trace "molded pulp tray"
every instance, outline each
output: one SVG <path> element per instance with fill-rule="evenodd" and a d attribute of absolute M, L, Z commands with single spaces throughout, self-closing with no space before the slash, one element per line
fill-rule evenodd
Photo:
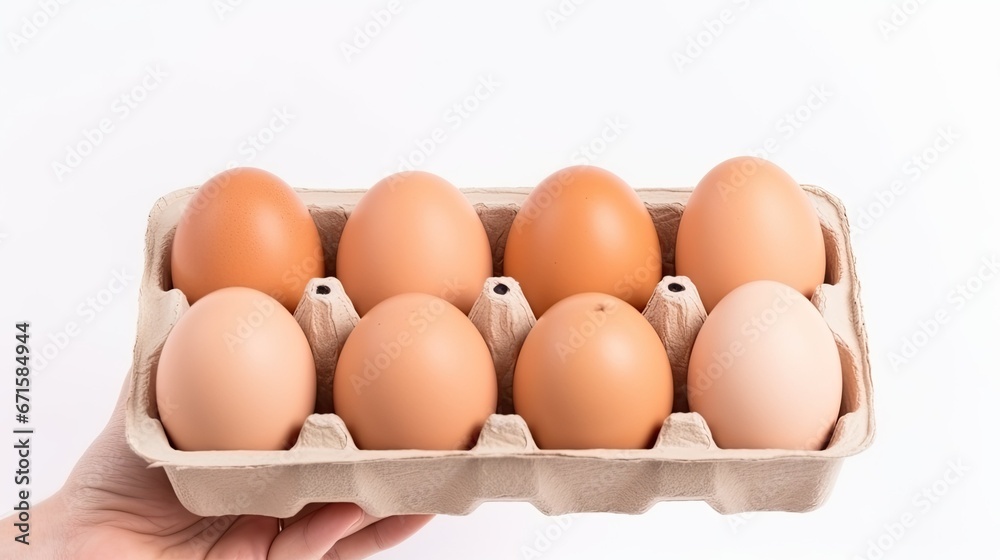
<path fill-rule="evenodd" d="M 872 389 L 866 336 L 845 211 L 839 200 L 817 187 L 804 186 L 822 220 L 827 254 L 827 278 L 812 300 L 833 330 L 840 352 L 844 382 L 842 411 L 828 446 L 820 451 L 717 449 L 701 416 L 688 412 L 684 388 L 689 350 L 706 314 L 689 279 L 673 276 L 674 243 L 679 219 L 691 189 L 638 189 L 659 231 L 665 275 L 644 312 L 667 347 L 675 380 L 675 411 L 667 418 L 652 450 L 538 450 L 524 421 L 511 410 L 511 381 L 516 354 L 534 319 L 515 280 L 500 277 L 506 235 L 516 212 L 531 189 L 463 189 L 484 223 L 493 250 L 495 270 L 470 314 L 491 349 L 497 371 L 500 398 L 498 413 L 489 418 L 475 447 L 467 451 L 358 451 L 342 421 L 332 413 L 332 376 L 339 349 L 358 319 L 334 272 L 336 250 L 347 215 L 365 191 L 298 190 L 319 228 L 324 246 L 327 278 L 311 280 L 295 313 L 313 348 L 318 378 L 317 413 L 310 416 L 292 450 L 183 452 L 171 448 L 160 421 L 154 392 L 157 360 L 169 330 L 189 306 L 183 293 L 171 289 L 169 256 L 174 229 L 195 188 L 178 190 L 157 201 L 149 216 L 136 341 L 127 414 L 127 438 L 133 450 L 156 467 L 163 467 L 184 507 L 199 515 L 255 514 L 289 518 L 310 502 L 355 502 L 373 516 L 416 513 L 469 514 L 483 501 L 527 501 L 548 515 L 595 511 L 637 514 L 664 500 L 702 500 L 721 513 L 770 510 L 802 512 L 822 505 L 834 483 L 843 458 L 868 448 L 874 435 Z M 504 295 L 491 289 L 500 281 L 510 288 Z"/>

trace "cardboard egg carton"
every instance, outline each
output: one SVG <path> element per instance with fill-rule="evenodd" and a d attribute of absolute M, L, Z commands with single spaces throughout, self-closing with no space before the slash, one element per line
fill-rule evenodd
<path fill-rule="evenodd" d="M 325 252 L 327 277 L 310 281 L 295 314 L 311 344 L 317 368 L 318 391 L 316 413 L 309 416 L 294 447 L 283 451 L 179 451 L 172 448 L 158 418 L 172 411 L 158 411 L 154 393 L 157 359 L 169 331 L 189 306 L 183 293 L 171 288 L 169 255 L 173 233 L 193 188 L 177 191 L 161 198 L 150 212 L 136 343 L 127 411 L 127 438 L 133 450 L 156 467 L 163 467 L 184 507 L 199 515 L 256 514 L 287 518 L 311 502 L 355 502 L 374 516 L 417 513 L 468 514 L 484 501 L 526 501 L 550 515 L 578 512 L 642 513 L 661 500 L 702 500 L 721 513 L 772 510 L 800 512 L 817 508 L 829 495 L 843 459 L 868 447 L 875 433 L 868 349 L 845 210 L 836 198 L 816 187 L 803 186 L 821 216 L 827 255 L 827 278 L 812 300 L 833 330 L 840 353 L 844 383 L 841 414 L 827 447 L 820 451 L 718 449 L 702 416 L 688 411 L 685 390 L 688 354 L 706 314 L 693 284 L 686 278 L 673 276 L 674 245 L 679 219 L 691 189 L 638 190 L 658 230 L 665 274 L 644 312 L 668 350 L 675 384 L 674 412 L 666 419 L 653 448 L 630 450 L 539 450 L 523 420 L 512 411 L 512 376 L 518 350 L 535 319 L 516 281 L 502 277 L 502 260 L 508 228 L 530 189 L 464 189 L 486 228 L 494 256 L 494 276 L 487 281 L 469 316 L 485 337 L 495 362 L 499 391 L 498 411 L 487 420 L 476 446 L 466 451 L 358 450 L 342 420 L 332 412 L 332 379 L 338 353 L 359 318 L 336 277 L 335 257 L 343 225 L 364 191 L 298 190 L 319 228 Z"/>

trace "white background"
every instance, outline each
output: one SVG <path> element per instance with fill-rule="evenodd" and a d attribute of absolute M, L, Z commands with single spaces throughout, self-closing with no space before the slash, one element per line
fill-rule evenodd
<path fill-rule="evenodd" d="M 1000 146 L 1000 40 L 997 7 L 987 2 L 852 2 L 823 5 L 773 1 L 659 2 L 407 2 L 384 24 L 372 23 L 387 1 L 343 3 L 307 2 L 170 2 L 71 2 L 47 19 L 37 1 L 18 0 L 0 8 L 0 194 L 0 329 L 11 333 L 0 355 L 13 354 L 14 321 L 32 321 L 36 355 L 72 321 L 80 330 L 33 378 L 33 492 L 42 497 L 55 491 L 108 416 L 132 356 L 146 214 L 160 194 L 201 183 L 233 162 L 267 168 L 296 187 L 368 187 L 410 157 L 459 186 L 531 186 L 561 167 L 586 160 L 614 171 L 634 186 L 691 186 L 718 161 L 761 148 L 800 182 L 820 185 L 841 198 L 849 209 L 870 340 L 878 434 L 872 448 L 846 461 L 830 500 L 815 513 L 722 517 L 701 502 L 660 504 L 642 516 L 578 515 L 561 531 L 526 503 L 486 504 L 468 517 L 442 517 L 383 558 L 522 558 L 537 545 L 543 558 L 890 558 L 982 557 L 995 541 L 997 486 L 999 274 L 980 276 L 982 260 L 1000 256 L 996 159 Z M 113 127 L 81 161 L 69 155 L 104 118 Z M 130 278 L 124 290 L 87 312 L 88 298 L 100 298 L 118 270 Z M 0 475 L 0 510 L 13 495 L 12 475 Z M 266 133 L 275 111 L 291 114 L 282 131 Z M 2 471 L 13 471 L 14 451 L 0 441 Z M 915 516 L 912 528 L 890 531 L 906 513 Z M 14 411 L 0 405 L 3 427 L 12 427 Z M 253 135 L 269 141 L 260 151 L 246 146 Z M 429 156 L 413 155 L 420 142 L 435 148 Z M 475 109 L 458 118 L 452 105 L 464 103 Z M 925 322 L 941 311 L 948 321 L 935 327 Z M 905 339 L 922 346 L 902 359 Z M 119 98 L 130 93 L 141 99 L 129 107 Z M 444 141 L 427 140 L 441 127 Z M 547 529 L 554 542 L 539 541 Z"/>

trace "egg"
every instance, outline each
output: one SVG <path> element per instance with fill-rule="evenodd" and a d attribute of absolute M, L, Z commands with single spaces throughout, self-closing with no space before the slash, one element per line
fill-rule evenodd
<path fill-rule="evenodd" d="M 527 300 L 536 316 L 541 316 L 556 302 L 570 295 L 587 292 L 600 292 L 618 297 L 638 309 L 643 309 L 662 275 L 661 249 L 652 219 L 636 192 L 621 179 L 609 171 L 594 166 L 573 166 L 554 173 L 533 189 L 518 211 L 507 236 L 504 257 L 504 274 L 515 278 L 520 284 Z"/>
<path fill-rule="evenodd" d="M 673 381 L 667 353 L 655 330 L 632 305 L 618 298 L 600 293 L 582 293 L 565 298 L 548 309 L 529 332 L 518 355 L 513 380 L 513 410 L 524 419 L 537 445 L 544 449 L 622 449 L 651 447 L 671 410 L 673 401 Z"/>
<path fill-rule="evenodd" d="M 831 330 L 815 307 L 797 290 L 778 282 L 763 280 L 743 284 L 724 297 L 707 317 L 695 340 L 690 356 L 687 385 L 690 410 L 703 416 L 717 445 L 722 448 L 817 450 L 825 447 L 839 415 L 842 395 L 842 373 L 838 348 Z"/>
<path fill-rule="evenodd" d="M 293 445 L 307 416 L 313 412 L 316 394 L 316 374 L 312 354 L 305 335 L 293 317 L 281 303 L 264 293 L 245 287 L 230 287 L 214 291 L 201 298 L 183 314 L 168 334 L 157 364 L 154 383 L 159 418 L 175 448 L 187 451 L 216 450 L 282 450 Z"/>
<path fill-rule="evenodd" d="M 319 233 L 306 207 L 294 190 L 273 174 L 254 168 L 234 168 L 216 175 L 197 190 L 185 208 L 173 237 L 170 268 L 173 287 L 181 290 L 192 304 L 214 290 L 232 286 L 242 286 L 262 291 L 280 301 L 286 309 L 293 312 L 302 296 L 306 283 L 312 278 L 324 276 L 324 258 Z"/>
<path fill-rule="evenodd" d="M 755 280 L 775 280 L 791 286 L 807 297 L 811 297 L 817 286 L 823 283 L 826 263 L 823 235 L 817 211 L 800 185 L 778 166 L 766 160 L 750 157 L 737 157 L 716 165 L 695 187 L 682 213 L 676 240 L 676 274 L 689 277 L 697 288 L 708 312 L 730 291 L 740 285 Z"/>
<path fill-rule="evenodd" d="M 440 450 L 468 449 L 474 445 L 485 421 L 497 408 L 497 382 L 490 351 L 476 327 L 462 311 L 442 298 L 422 293 L 407 293 L 390 297 L 377 304 L 364 315 L 347 338 L 335 369 L 333 388 L 334 411 L 344 422 L 359 449 L 407 449 Z"/>
<path fill-rule="evenodd" d="M 411 292 L 419 292 L 439 297 L 453 304 L 467 314 L 492 271 L 492 254 L 487 234 L 473 206 L 458 189 L 440 177 L 421 171 L 394 173 L 368 190 L 351 212 L 342 232 L 336 258 L 336 273 L 359 314 L 363 316 L 378 303 L 394 295 Z"/>

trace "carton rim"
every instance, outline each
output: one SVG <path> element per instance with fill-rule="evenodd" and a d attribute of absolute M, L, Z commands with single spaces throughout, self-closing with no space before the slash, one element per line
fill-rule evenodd
<path fill-rule="evenodd" d="M 142 289 L 148 286 L 153 267 L 149 261 L 156 249 L 153 231 L 156 221 L 167 206 L 197 190 L 197 186 L 178 189 L 158 198 L 149 211 L 144 248 L 144 268 L 140 287 L 139 318 L 140 323 L 133 349 L 133 365 L 129 372 L 129 391 L 126 404 L 126 437 L 131 449 L 150 463 L 150 467 L 166 467 L 180 470 L 203 469 L 263 468 L 315 464 L 352 464 L 427 460 L 530 459 L 548 460 L 553 458 L 612 461 L 646 461 L 680 463 L 708 463 L 802 461 L 835 462 L 863 451 L 872 445 L 875 434 L 874 402 L 867 331 L 846 209 L 837 197 L 817 185 L 801 184 L 805 191 L 831 205 L 837 216 L 836 226 L 843 235 L 845 259 L 839 284 L 848 283 L 851 319 L 855 328 L 860 354 L 858 358 L 859 373 L 865 393 L 861 406 L 867 413 L 865 437 L 853 447 L 836 452 L 771 449 L 696 449 L 677 447 L 629 450 L 576 450 L 444 451 L 410 450 L 383 451 L 350 449 L 351 458 L 339 459 L 322 456 L 344 452 L 338 449 L 309 449 L 275 451 L 181 451 L 168 447 L 152 446 L 146 438 L 139 437 L 137 423 L 144 415 L 135 384 L 142 340 L 138 334 L 145 309 Z M 464 193 L 522 195 L 531 191 L 532 187 L 510 187 L 490 188 L 459 188 Z M 689 194 L 694 187 L 639 187 L 634 189 L 640 195 L 658 193 Z M 360 194 L 368 189 L 340 189 L 294 188 L 298 194 Z M 197 460 L 204 457 L 227 458 L 219 464 L 206 464 Z M 613 458 L 601 454 L 614 453 Z"/>

